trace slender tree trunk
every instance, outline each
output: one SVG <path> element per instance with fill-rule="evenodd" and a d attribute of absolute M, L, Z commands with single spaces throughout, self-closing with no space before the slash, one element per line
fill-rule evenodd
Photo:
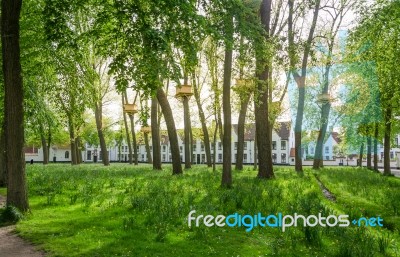
<path fill-rule="evenodd" d="M 77 160 L 77 164 L 81 164 L 83 162 L 82 157 L 82 150 L 80 136 L 77 136 L 75 140 L 76 152 Z"/>
<path fill-rule="evenodd" d="M 238 126 L 237 131 L 238 135 L 237 152 L 237 157 L 235 170 L 243 170 L 243 166 L 244 146 L 244 137 L 245 127 L 246 115 L 249 103 L 250 97 L 248 96 L 244 96 L 244 99 L 242 100 L 238 121 Z"/>
<path fill-rule="evenodd" d="M 231 138 L 232 125 L 231 118 L 231 105 L 230 101 L 231 89 L 232 58 L 233 54 L 232 45 L 230 45 L 233 40 L 233 18 L 228 16 L 226 23 L 226 30 L 228 41 L 225 45 L 224 73 L 223 82 L 223 116 L 224 121 L 223 140 L 223 168 L 221 186 L 224 187 L 228 187 L 228 188 L 232 186 L 232 161 Z"/>
<path fill-rule="evenodd" d="M 173 173 L 174 175 L 178 174 L 182 174 L 182 168 L 181 164 L 179 147 L 175 124 L 172 111 L 167 98 L 162 88 L 158 88 L 157 93 L 157 99 L 160 105 L 166 122 L 169 139 L 172 158 Z"/>
<path fill-rule="evenodd" d="M 103 132 L 102 115 L 102 107 L 101 103 L 97 103 L 95 107 L 95 118 L 96 122 L 97 130 L 98 135 L 100 144 L 102 159 L 104 166 L 108 166 L 110 164 L 108 156 L 107 146 L 105 140 Z"/>
<path fill-rule="evenodd" d="M 188 96 L 184 96 L 182 100 L 183 100 L 184 116 L 184 133 L 185 153 L 185 169 L 190 169 L 191 167 L 191 146 L 192 142 L 190 136 L 190 132 L 191 128 L 190 123 L 189 102 L 189 98 Z"/>
<path fill-rule="evenodd" d="M 149 144 L 148 134 L 146 131 L 144 134 L 144 138 L 146 151 L 148 163 L 151 164 L 153 163 L 151 152 Z"/>
<path fill-rule="evenodd" d="M 75 139 L 75 128 L 73 124 L 72 117 L 69 117 L 69 129 L 70 143 L 71 157 L 70 155 L 71 161 L 71 165 L 77 165 L 77 157 Z"/>
<path fill-rule="evenodd" d="M 392 115 L 392 111 L 391 107 L 387 107 L 385 114 L 385 125 L 384 144 L 384 175 L 391 175 L 390 158 L 390 149 L 391 131 Z"/>
<path fill-rule="evenodd" d="M 49 161 L 50 159 L 50 149 L 52 141 L 52 135 L 50 127 L 48 131 L 47 144 L 47 157 Z"/>
<path fill-rule="evenodd" d="M 207 127 L 206 120 L 203 108 L 201 102 L 200 93 L 196 83 L 193 83 L 194 93 L 195 98 L 199 113 L 199 117 L 202 128 L 203 136 L 203 141 L 205 145 L 205 149 L 207 166 L 210 167 L 212 166 L 211 154 L 210 143 L 210 139 Z"/>
<path fill-rule="evenodd" d="M 2 0 L 1 9 L 1 36 L 2 46 L 3 66 L 5 103 L 5 123 L 6 145 L 6 155 L 8 182 L 7 193 L 7 206 L 13 205 L 23 211 L 29 210 L 29 206 L 27 194 L 24 151 L 24 117 L 23 102 L 24 92 L 21 72 L 19 34 L 19 20 L 22 2 L 21 0 Z"/>
<path fill-rule="evenodd" d="M 158 101 L 156 96 L 152 98 L 151 109 L 151 124 L 152 130 L 151 128 L 152 138 L 153 158 L 153 169 L 156 170 L 160 170 L 162 169 L 161 164 L 161 154 L 160 139 L 160 135 L 158 121 Z"/>
<path fill-rule="evenodd" d="M 378 167 L 378 142 L 379 132 L 379 128 L 378 123 L 375 123 L 374 141 L 374 170 L 378 172 L 379 172 Z"/>
<path fill-rule="evenodd" d="M 42 125 L 40 125 L 39 130 L 43 152 L 43 164 L 46 165 L 47 165 L 49 161 L 49 157 L 47 145 L 46 138 L 44 134 L 44 130 Z"/>
<path fill-rule="evenodd" d="M 359 162 L 358 166 L 361 167 L 362 167 L 363 161 L 363 154 L 364 146 L 364 142 L 363 142 L 360 147 L 360 155 Z"/>
<path fill-rule="evenodd" d="M 302 128 L 304 111 L 305 91 L 305 80 L 307 72 L 307 68 L 308 60 L 311 48 L 317 21 L 320 8 L 320 4 L 321 0 L 316 0 L 314 10 L 312 23 L 309 32 L 307 41 L 305 45 L 301 66 L 301 74 L 298 74 L 295 68 L 297 63 L 295 59 L 296 58 L 294 41 L 293 18 L 294 4 L 294 0 L 289 0 L 289 10 L 288 27 L 289 49 L 290 68 L 294 78 L 298 87 L 298 94 L 299 94 L 295 126 L 295 169 L 298 173 L 303 171 L 302 162 Z"/>
<path fill-rule="evenodd" d="M 213 152 L 213 171 L 215 174 L 216 168 L 217 151 L 217 138 L 218 128 L 217 121 L 215 121 L 215 128 L 213 138 L 214 149 Z"/>
<path fill-rule="evenodd" d="M 138 155 L 137 146 L 136 135 L 134 129 L 134 115 L 129 115 L 131 127 L 132 140 L 133 150 L 133 154 L 134 164 L 137 165 L 138 165 Z"/>
<path fill-rule="evenodd" d="M 130 136 L 126 114 L 127 113 L 123 112 L 123 116 L 125 129 L 126 136 L 127 142 L 126 142 L 128 146 L 129 154 L 129 164 L 131 164 L 133 163 L 132 158 L 132 148 L 131 143 Z M 124 98 L 124 92 L 121 97 L 122 97 L 122 105 L 123 107 L 125 103 Z"/>
<path fill-rule="evenodd" d="M 0 139 L 0 187 L 6 187 L 7 183 L 7 179 L 6 158 L 6 145 L 5 128 L 4 123 L 1 130 Z"/>
<path fill-rule="evenodd" d="M 372 169 L 371 161 L 372 145 L 372 141 L 370 133 L 370 127 L 368 124 L 367 129 L 367 167 L 368 169 Z"/>
<path fill-rule="evenodd" d="M 272 159 L 272 148 L 271 139 L 269 135 L 270 128 L 269 113 L 269 88 L 270 80 L 269 76 L 270 72 L 270 66 L 271 62 L 262 54 L 258 52 L 257 57 L 257 70 L 262 72 L 256 75 L 258 76 L 257 90 L 255 94 L 255 117 L 257 140 L 258 155 L 259 169 L 257 177 L 264 179 L 271 178 L 274 176 Z M 267 39 L 269 38 L 270 28 L 271 10 L 272 0 L 263 0 L 260 8 L 261 22 L 263 24 Z"/>

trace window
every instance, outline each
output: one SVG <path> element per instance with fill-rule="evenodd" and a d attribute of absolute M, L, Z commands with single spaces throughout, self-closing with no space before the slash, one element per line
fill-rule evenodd
<path fill-rule="evenodd" d="M 273 163 L 276 163 L 277 161 L 277 154 L 275 153 L 272 154 L 272 159 Z"/>
<path fill-rule="evenodd" d="M 205 147 L 203 143 L 201 143 L 201 151 L 204 151 L 204 147 Z"/>
<path fill-rule="evenodd" d="M 197 151 L 196 150 L 196 144 L 193 144 L 193 152 Z"/>
<path fill-rule="evenodd" d="M 128 152 L 128 146 L 125 146 L 125 152 Z"/>
<path fill-rule="evenodd" d="M 311 147 L 310 150 L 310 155 L 313 155 L 314 153 L 314 147 Z"/>
<path fill-rule="evenodd" d="M 325 160 L 329 160 L 329 156 L 325 156 Z"/>
<path fill-rule="evenodd" d="M 181 153 L 183 149 L 183 147 L 182 146 L 179 147 L 180 151 Z"/>
<path fill-rule="evenodd" d="M 247 154 L 244 154 L 244 159 L 243 157 L 245 163 L 246 161 L 247 163 Z"/>
<path fill-rule="evenodd" d="M 169 155 L 169 160 L 171 160 L 171 155 Z"/>
<path fill-rule="evenodd" d="M 144 154 L 142 154 L 142 159 L 144 162 L 145 159 Z"/>
<path fill-rule="evenodd" d="M 184 156 L 180 155 L 180 161 L 183 162 L 183 157 Z"/>
<path fill-rule="evenodd" d="M 281 141 L 281 150 L 286 150 L 286 141 Z M 285 158 L 286 158 L 286 157 L 285 156 Z M 286 162 L 286 161 L 285 160 L 285 162 Z"/>
<path fill-rule="evenodd" d="M 235 154 L 234 159 L 235 163 L 237 160 L 237 154 Z"/>
<path fill-rule="evenodd" d="M 66 151 L 65 154 L 65 159 L 69 159 L 69 151 Z"/>
<path fill-rule="evenodd" d="M 214 144 L 211 144 L 211 149 L 213 152 L 214 148 Z"/>
<path fill-rule="evenodd" d="M 394 159 L 394 152 L 390 152 L 390 159 Z"/>
<path fill-rule="evenodd" d="M 276 145 L 276 141 L 273 141 L 272 144 L 272 150 L 276 150 L 277 146 Z"/>
<path fill-rule="evenodd" d="M 281 163 L 286 163 L 286 155 L 287 154 L 283 153 L 281 155 Z"/>
<path fill-rule="evenodd" d="M 238 142 L 234 142 L 234 150 L 237 150 Z M 235 159 L 236 159 L 236 158 L 235 157 Z"/>
<path fill-rule="evenodd" d="M 91 160 L 92 153 L 89 149 L 87 152 L 87 160 Z"/>
<path fill-rule="evenodd" d="M 247 150 L 247 142 L 244 142 L 244 144 L 243 149 L 246 150 Z"/>
<path fill-rule="evenodd" d="M 222 143 L 220 142 L 218 142 L 218 150 L 222 150 Z"/>
<path fill-rule="evenodd" d="M 327 145 L 325 148 L 325 153 L 328 154 L 329 154 L 329 147 Z"/>
<path fill-rule="evenodd" d="M 164 153 L 162 156 L 162 161 L 165 162 L 166 160 L 166 155 Z"/>
<path fill-rule="evenodd" d="M 166 152 L 166 145 L 164 145 L 162 146 L 163 152 Z"/>
<path fill-rule="evenodd" d="M 137 151 L 140 151 L 140 146 L 138 144 L 137 149 Z"/>
<path fill-rule="evenodd" d="M 214 158 L 214 155 L 212 153 L 211 155 L 211 159 L 213 162 Z"/>
<path fill-rule="evenodd" d="M 222 162 L 222 154 L 218 154 L 218 162 Z"/>
<path fill-rule="evenodd" d="M 99 151 L 98 158 L 100 160 L 102 160 L 102 156 L 101 151 Z"/>

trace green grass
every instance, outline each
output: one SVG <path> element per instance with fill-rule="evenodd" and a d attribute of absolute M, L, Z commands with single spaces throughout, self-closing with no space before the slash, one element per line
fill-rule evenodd
<path fill-rule="evenodd" d="M 0 188 L 0 195 L 5 196 L 6 196 L 7 189 L 5 188 Z"/>
<path fill-rule="evenodd" d="M 284 234 L 279 228 L 255 228 L 250 232 L 245 232 L 245 228 L 188 227 L 186 218 L 189 212 L 194 209 L 198 214 L 226 215 L 237 212 L 241 214 L 268 214 L 281 212 L 285 214 L 299 213 L 305 215 L 322 213 L 325 217 L 330 214 L 347 213 L 352 207 L 342 200 L 341 192 L 336 192 L 333 183 L 342 183 L 345 189 L 347 181 L 332 181 L 327 179 L 334 170 L 323 170 L 320 174 L 321 179 L 337 195 L 338 203 L 330 202 L 324 198 L 312 172 L 307 170 L 304 174 L 296 174 L 292 168 L 277 168 L 275 179 L 266 181 L 255 179 L 256 172 L 249 169 L 241 172 L 234 171 L 234 189 L 220 189 L 220 169 L 216 174 L 201 165 L 195 167 L 181 176 L 172 176 L 168 165 L 163 172 L 152 171 L 148 165 L 136 167 L 125 165 L 114 165 L 110 167 L 103 167 L 99 165 L 82 165 L 78 167 L 67 165 L 27 166 L 28 185 L 31 213 L 17 224 L 17 230 L 21 235 L 34 243 L 38 244 L 52 256 L 251 256 L 395 256 L 400 254 L 395 247 L 400 247 L 396 242 L 399 238 L 399 224 L 395 214 L 388 211 L 383 218 L 393 218 L 393 229 L 377 228 L 355 228 L 290 227 Z M 394 178 L 385 178 L 381 186 L 396 186 L 399 181 Z M 381 194 L 387 194 L 380 188 L 372 187 Z M 353 170 L 343 170 L 339 172 L 352 174 Z M 365 204 L 372 203 L 379 206 L 379 202 L 369 201 Z M 377 174 L 370 174 L 378 179 L 382 177 Z M 343 198 L 347 198 L 347 191 L 343 191 Z M 386 202 L 380 206 L 385 210 Z M 361 172 L 357 178 L 362 179 Z"/>

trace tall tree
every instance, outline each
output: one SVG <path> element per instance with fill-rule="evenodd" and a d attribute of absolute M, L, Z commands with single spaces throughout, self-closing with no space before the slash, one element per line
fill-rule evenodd
<path fill-rule="evenodd" d="M 21 72 L 19 35 L 19 21 L 22 3 L 22 0 L 2 0 L 1 11 L 2 11 L 1 20 L 2 49 L 4 82 L 5 94 L 5 125 L 6 147 L 6 155 L 8 182 L 7 185 L 7 205 L 12 205 L 26 212 L 29 208 L 27 193 L 24 152 L 23 150 L 24 144 L 24 120 L 23 99 L 24 93 Z"/>

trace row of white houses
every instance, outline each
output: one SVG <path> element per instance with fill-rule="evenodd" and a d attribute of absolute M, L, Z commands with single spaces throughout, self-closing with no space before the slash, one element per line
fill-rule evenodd
<path fill-rule="evenodd" d="M 282 122 L 273 130 L 272 137 L 272 159 L 275 164 L 290 165 L 294 164 L 294 133 L 289 122 Z M 245 129 L 245 137 L 243 162 L 246 164 L 252 164 L 257 156 L 254 146 L 255 142 L 255 128 L 254 124 L 248 124 Z M 330 132 L 327 139 L 324 143 L 323 150 L 323 159 L 334 164 L 343 163 L 343 159 L 337 159 L 334 152 L 335 146 L 341 142 L 338 132 Z M 50 149 L 50 161 L 57 162 L 67 162 L 71 161 L 70 150 L 70 145 L 52 146 Z M 109 158 L 111 162 L 127 162 L 129 158 L 128 146 L 124 143 L 119 147 L 116 145 L 108 149 Z M 82 160 L 85 162 L 101 162 L 101 154 L 100 147 L 93 146 L 86 144 L 82 153 Z M 193 150 L 192 161 L 197 164 L 206 162 L 206 156 L 204 144 L 199 138 L 194 143 L 192 149 Z M 33 146 L 25 148 L 25 157 L 26 161 L 43 162 L 43 149 Z M 161 135 L 161 161 L 167 163 L 172 161 L 169 139 L 167 135 Z M 236 149 L 237 151 L 237 125 L 232 125 L 232 162 L 235 163 L 237 158 Z M 211 143 L 212 160 L 216 154 L 216 163 L 222 163 L 222 143 L 218 140 L 216 150 Z M 148 161 L 144 143 L 139 141 L 138 144 L 138 162 L 144 162 Z M 303 160 L 307 162 L 306 157 L 310 155 L 314 155 L 315 147 L 315 143 L 310 143 L 303 151 Z M 182 162 L 185 162 L 183 137 L 178 137 L 181 157 Z M 396 159 L 396 154 L 400 155 L 400 149 L 396 148 L 391 150 L 391 159 Z M 356 160 L 347 158 L 347 163 L 353 164 Z M 379 157 L 381 160 L 383 153 L 383 148 L 380 147 L 380 153 Z M 398 143 L 400 139 L 400 134 L 396 138 Z M 150 141 L 150 149 L 151 147 L 151 139 Z"/>

